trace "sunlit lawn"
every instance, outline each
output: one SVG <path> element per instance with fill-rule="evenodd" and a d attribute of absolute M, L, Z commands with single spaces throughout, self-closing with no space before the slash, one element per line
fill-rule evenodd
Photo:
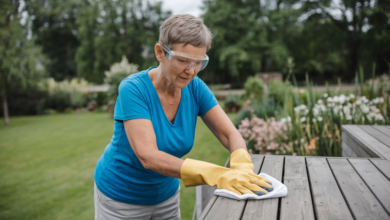
<path fill-rule="evenodd" d="M 76 114 L 68 115 L 62 114 L 58 115 L 11 118 L 11 125 L 7 127 L 0 125 L 0 219 L 15 220 L 26 220 L 37 219 L 42 220 L 65 219 L 94 219 L 93 194 L 93 176 L 95 164 L 112 137 L 113 121 L 108 114 Z M 194 148 L 186 157 L 202 160 L 223 165 L 229 153 L 218 141 L 199 118 L 196 133 Z M 195 201 L 195 188 L 186 188 L 181 184 L 181 207 L 182 219 L 191 219 Z"/>

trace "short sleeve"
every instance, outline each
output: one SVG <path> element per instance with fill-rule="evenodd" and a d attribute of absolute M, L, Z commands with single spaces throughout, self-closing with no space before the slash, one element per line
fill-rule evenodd
<path fill-rule="evenodd" d="M 202 117 L 204 115 L 212 108 L 218 104 L 217 100 L 207 85 L 197 76 L 194 79 L 194 91 L 198 105 L 199 108 L 198 115 Z"/>
<path fill-rule="evenodd" d="M 118 89 L 119 93 L 115 107 L 114 119 L 123 121 L 133 119 L 142 118 L 151 120 L 150 108 L 149 108 L 147 100 L 145 96 L 146 92 L 143 90 L 147 90 L 146 89 L 141 82 L 136 80 L 141 80 L 136 78 L 130 79 L 127 78 L 121 82 Z"/>

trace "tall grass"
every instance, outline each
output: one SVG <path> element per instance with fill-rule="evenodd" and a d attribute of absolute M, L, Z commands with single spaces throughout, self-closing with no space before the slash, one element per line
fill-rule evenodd
<path fill-rule="evenodd" d="M 320 96 L 313 91 L 313 83 L 306 74 L 306 90 L 302 91 L 295 88 L 292 90 L 286 90 L 285 97 L 282 110 L 274 108 L 275 113 L 273 115 L 277 120 L 268 120 L 267 115 L 259 114 L 253 109 L 253 105 L 247 107 L 247 119 L 237 123 L 243 136 L 254 153 L 279 154 L 306 155 L 331 156 L 341 156 L 342 149 L 341 144 L 341 125 L 346 124 L 385 125 L 390 125 L 390 99 L 389 95 L 390 87 L 389 77 L 385 75 L 379 77 L 375 77 L 375 66 L 374 64 L 371 80 L 364 81 L 364 73 L 360 67 L 359 73 L 356 77 L 356 83 L 359 83 L 360 91 L 348 94 L 336 93 L 329 91 Z M 272 135 L 271 141 L 258 132 L 263 132 L 263 128 L 271 130 L 265 133 Z M 342 84 L 340 80 L 338 91 L 341 91 Z M 283 123 L 287 126 L 280 126 L 279 122 Z M 296 85 L 294 74 L 292 76 L 295 85 Z M 258 118 L 263 118 L 267 120 L 262 121 Z M 242 112 L 238 112 L 238 116 L 241 116 Z"/>

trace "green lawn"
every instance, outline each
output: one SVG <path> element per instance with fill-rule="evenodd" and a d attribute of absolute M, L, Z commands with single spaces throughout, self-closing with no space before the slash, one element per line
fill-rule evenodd
<path fill-rule="evenodd" d="M 37 219 L 42 220 L 65 219 L 94 219 L 93 194 L 93 176 L 95 164 L 112 137 L 113 121 L 108 114 L 82 114 L 64 115 L 56 115 L 28 117 L 21 117 L 11 118 L 11 125 L 7 127 L 0 124 L 0 219 L 14 220 L 26 220 Z M 230 154 L 218 141 L 199 118 L 196 132 L 194 148 L 186 157 L 202 160 L 222 165 Z M 195 187 L 186 188 L 181 184 L 181 207 L 182 219 L 191 219 L 195 201 Z"/>

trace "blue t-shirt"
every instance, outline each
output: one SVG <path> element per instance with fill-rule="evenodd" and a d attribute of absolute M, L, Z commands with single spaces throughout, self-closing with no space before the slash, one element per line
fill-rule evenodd
<path fill-rule="evenodd" d="M 114 200 L 126 203 L 138 205 L 154 205 L 162 202 L 174 195 L 179 186 L 178 178 L 168 177 L 151 170 L 145 169 L 133 151 L 130 145 L 125 132 L 123 121 L 139 118 L 148 119 L 152 122 L 156 138 L 158 149 L 176 157 L 180 158 L 187 154 L 192 148 L 194 141 L 195 129 L 197 120 L 197 116 L 202 116 L 218 103 L 211 91 L 203 81 L 196 76 L 186 87 L 182 89 L 182 94 L 178 110 L 173 124 L 169 121 L 164 112 L 158 95 L 148 75 L 148 71 L 156 67 L 152 67 L 139 73 L 133 74 L 123 80 L 119 87 L 119 95 L 116 103 L 114 115 L 115 122 L 114 129 L 114 134 L 109 145 L 108 143 L 103 154 L 98 161 L 95 172 L 95 181 L 98 188 L 103 194 Z"/>

